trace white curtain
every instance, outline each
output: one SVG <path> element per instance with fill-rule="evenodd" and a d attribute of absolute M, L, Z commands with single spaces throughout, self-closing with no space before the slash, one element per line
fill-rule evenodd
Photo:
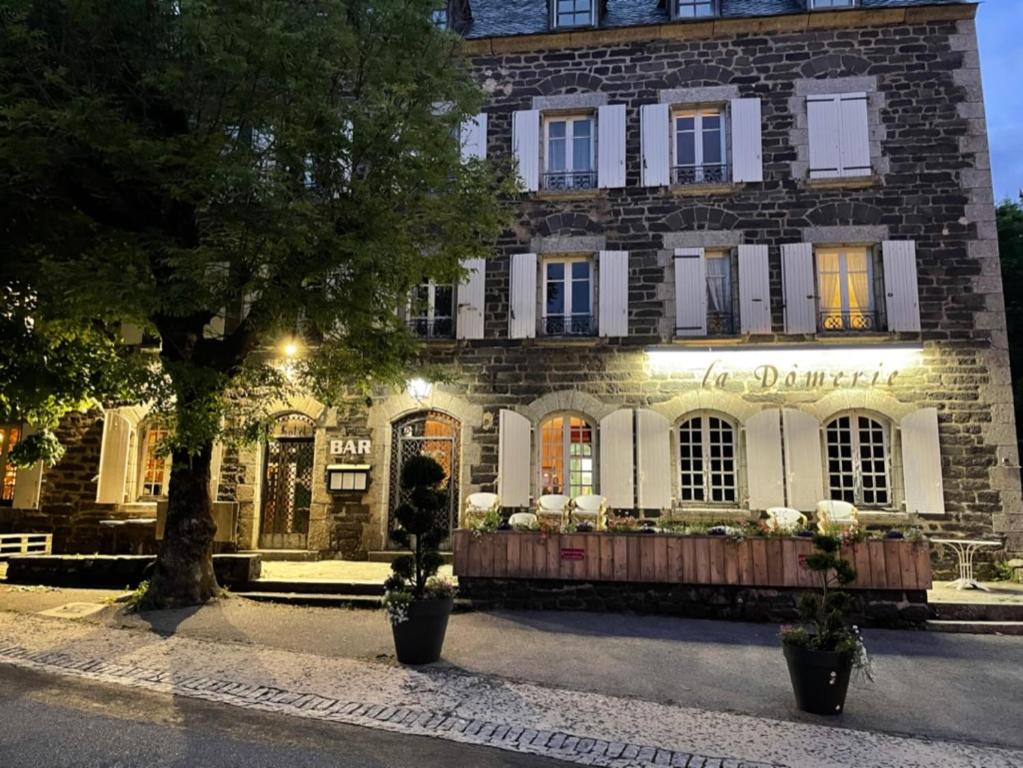
<path fill-rule="evenodd" d="M 848 308 L 851 314 L 867 313 L 872 312 L 869 268 L 866 250 L 853 250 L 846 254 L 847 279 L 848 283 Z"/>
<path fill-rule="evenodd" d="M 716 258 L 707 258 L 706 263 L 706 271 L 708 302 L 708 308 L 710 312 L 723 313 L 729 313 L 731 309 L 730 263 L 728 257 L 720 257 Z"/>

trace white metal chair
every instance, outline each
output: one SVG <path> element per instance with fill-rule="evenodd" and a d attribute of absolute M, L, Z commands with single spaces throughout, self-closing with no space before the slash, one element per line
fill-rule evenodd
<path fill-rule="evenodd" d="M 773 507 L 766 510 L 767 516 L 767 526 L 771 531 L 781 533 L 790 533 L 805 527 L 807 523 L 807 517 L 797 510 L 785 507 Z"/>
<path fill-rule="evenodd" d="M 555 522 L 560 526 L 568 522 L 569 516 L 569 507 L 571 500 L 568 496 L 557 494 L 541 495 L 538 500 L 536 513 L 538 521 Z"/>
<path fill-rule="evenodd" d="M 527 512 L 519 512 L 511 515 L 508 521 L 509 525 L 515 530 L 535 530 L 538 526 L 538 519 L 536 514 Z"/>
<path fill-rule="evenodd" d="M 594 495 L 577 496 L 572 502 L 571 520 L 576 523 L 585 521 L 593 524 L 595 530 L 604 530 L 607 506 L 606 497 Z"/>
<path fill-rule="evenodd" d="M 851 503 L 835 500 L 825 500 L 819 502 L 816 507 L 818 530 L 822 533 L 832 532 L 836 530 L 844 530 L 856 528 L 859 524 L 857 508 Z"/>
<path fill-rule="evenodd" d="M 500 499 L 497 494 L 480 492 L 471 494 L 466 498 L 463 520 L 463 525 L 469 526 L 474 522 L 482 520 L 489 514 L 500 509 Z"/>

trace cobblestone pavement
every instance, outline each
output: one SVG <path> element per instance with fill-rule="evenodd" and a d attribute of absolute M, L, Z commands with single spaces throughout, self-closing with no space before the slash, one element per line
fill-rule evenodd
<path fill-rule="evenodd" d="M 445 668 L 413 669 L 353 659 L 331 658 L 270 648 L 112 628 L 76 621 L 0 612 L 0 663 L 299 717 L 346 723 L 414 735 L 424 735 L 550 757 L 581 764 L 627 768 L 653 766 L 684 766 L 688 768 L 769 768 L 829 768 L 833 766 L 920 768 L 972 766 L 1023 768 L 1023 752 L 959 743 L 926 740 L 707 711 L 593 693 L 581 693 Z"/>

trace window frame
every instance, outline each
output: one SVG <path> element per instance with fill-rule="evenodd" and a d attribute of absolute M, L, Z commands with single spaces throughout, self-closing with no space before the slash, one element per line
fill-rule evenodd
<path fill-rule="evenodd" d="M 434 28 L 440 31 L 447 31 L 449 28 L 449 13 L 447 7 L 436 8 L 431 11 L 431 23 L 433 24 Z"/>
<path fill-rule="evenodd" d="M 154 485 L 146 480 L 149 472 L 149 462 L 157 463 L 161 457 L 149 455 L 156 447 L 152 439 L 153 432 L 167 434 L 168 430 L 157 421 L 150 419 L 139 424 L 134 431 L 136 435 L 136 450 L 137 460 L 135 474 L 125 472 L 126 483 L 125 496 L 127 503 L 142 503 L 160 501 L 168 498 L 172 466 L 172 456 L 170 452 L 163 458 L 163 466 L 161 470 L 161 492 L 157 494 L 147 492 L 147 485 Z M 133 481 L 133 485 L 127 485 Z"/>
<path fill-rule="evenodd" d="M 596 269 L 597 259 L 590 254 L 544 256 L 540 262 L 542 271 L 541 280 L 541 321 L 542 335 L 550 337 L 581 336 L 595 336 L 596 316 Z M 588 284 L 589 282 L 589 311 L 585 313 L 572 312 L 573 292 L 570 287 L 575 281 L 572 275 L 572 265 L 586 262 L 589 266 Z M 551 282 L 561 282 L 564 286 L 564 311 L 559 315 L 548 315 L 548 287 Z M 569 333 L 564 330 L 564 321 L 572 318 L 590 318 L 586 333 Z M 548 266 L 554 264 L 564 264 L 564 276 L 562 281 L 550 281 L 548 275 Z M 563 319 L 563 329 L 561 333 L 549 333 L 547 322 L 549 317 L 558 317 Z"/>
<path fill-rule="evenodd" d="M 823 245 L 814 244 L 813 249 L 814 293 L 818 332 L 842 334 L 878 332 L 883 331 L 883 319 L 880 311 L 878 290 L 881 271 L 876 263 L 877 249 L 873 245 L 855 244 Z M 850 252 L 863 252 L 866 268 L 866 279 L 868 294 L 868 304 L 866 309 L 859 308 L 854 312 L 851 306 L 848 263 Z M 836 255 L 839 267 L 838 271 L 840 306 L 837 310 L 824 308 L 824 292 L 822 284 L 821 254 L 832 253 Z M 824 327 L 829 324 L 834 325 L 834 320 L 825 321 L 825 316 L 840 318 L 840 327 Z M 858 323 L 853 323 L 852 318 L 855 313 L 861 317 Z"/>
<path fill-rule="evenodd" d="M 823 11 L 830 10 L 838 10 L 855 8 L 859 5 L 858 0 L 807 0 L 808 10 L 812 11 L 819 10 Z M 825 1 L 830 4 L 824 5 L 819 4 Z"/>
<path fill-rule="evenodd" d="M 4 435 L 0 441 L 0 507 L 13 507 L 17 481 L 17 468 L 10 464 L 10 452 L 24 437 L 24 424 L 12 423 L 0 423 L 0 434 Z M 12 440 L 9 436 L 14 432 L 18 435 Z"/>
<path fill-rule="evenodd" d="M 542 163 L 541 176 L 543 189 L 552 190 L 596 189 L 597 183 L 597 115 L 595 111 L 566 113 L 558 112 L 546 112 L 542 114 L 541 138 L 542 146 Z M 551 142 L 550 131 L 551 124 L 565 122 L 565 135 L 562 139 L 565 143 L 565 169 L 551 170 L 550 153 Z M 590 126 L 588 168 L 575 168 L 575 125 L 581 122 L 588 122 Z M 562 186 L 551 187 L 548 177 L 560 173 L 566 178 L 566 183 Z M 585 184 L 576 183 L 574 176 L 588 174 L 589 178 Z"/>
<path fill-rule="evenodd" d="M 439 283 L 432 280 L 419 284 L 413 289 L 413 293 L 406 308 L 406 318 L 407 324 L 412 333 L 419 338 L 427 340 L 438 339 L 451 339 L 455 337 L 455 327 L 458 308 L 457 297 L 457 286 L 452 283 Z M 451 302 L 450 315 L 438 315 L 436 296 L 438 288 L 448 288 L 451 293 Z M 424 308 L 425 315 L 418 310 L 418 297 L 414 294 L 423 288 L 427 289 L 427 297 Z M 445 333 L 437 333 L 434 326 L 438 320 L 449 320 L 449 331 Z M 418 329 L 420 323 L 426 322 L 426 333 L 420 333 Z"/>
<path fill-rule="evenodd" d="M 560 21 L 559 0 L 551 0 L 550 9 L 550 21 L 552 29 L 579 29 L 597 26 L 598 20 L 598 9 L 597 0 L 589 0 L 589 20 L 585 23 L 569 23 L 565 24 Z M 578 11 L 573 10 L 573 16 L 578 15 Z"/>
<path fill-rule="evenodd" d="M 848 501 L 845 497 L 835 498 L 835 488 L 832 479 L 829 431 L 835 423 L 844 418 L 850 419 L 850 428 L 849 459 L 852 464 L 852 504 L 859 509 L 868 510 L 897 510 L 894 467 L 895 426 L 890 419 L 881 414 L 865 410 L 851 410 L 834 414 L 822 423 L 821 433 L 823 464 L 823 469 L 828 497 L 833 500 Z M 884 490 L 888 499 L 883 503 L 869 503 L 865 501 L 865 487 L 863 483 L 862 446 L 859 421 L 862 417 L 869 420 L 881 428 L 882 438 L 881 445 L 883 452 L 883 473 L 879 475 L 875 470 L 869 473 L 873 477 L 881 476 L 884 480 Z M 877 493 L 877 485 L 871 492 Z M 836 474 L 844 475 L 849 473 L 840 472 Z M 840 491 L 845 489 L 844 484 Z"/>
<path fill-rule="evenodd" d="M 681 21 L 697 21 L 716 18 L 719 14 L 719 0 L 673 0 L 672 6 L 673 12 L 673 19 Z M 709 13 L 701 14 L 685 15 L 681 13 L 681 8 L 690 6 L 696 9 L 703 6 L 709 6 Z"/>
<path fill-rule="evenodd" d="M 570 498 L 587 495 L 598 495 L 600 491 L 598 439 L 599 432 L 596 422 L 583 414 L 575 412 L 554 412 L 540 420 L 537 431 L 537 484 L 538 496 L 556 494 L 564 495 Z M 561 444 L 561 459 L 563 476 L 560 490 L 551 489 L 549 494 L 544 482 L 544 468 L 545 445 L 544 435 L 547 425 L 557 419 L 562 419 L 560 440 Z M 591 479 L 588 492 L 573 493 L 572 474 L 572 458 L 591 460 L 589 472 Z M 572 457 L 572 439 L 573 421 L 581 422 L 581 428 L 588 430 L 590 439 L 588 443 L 580 441 L 578 445 L 590 445 L 589 456 Z M 578 473 L 585 474 L 588 470 L 580 469 Z M 580 484 L 579 489 L 588 488 Z"/>
<path fill-rule="evenodd" d="M 675 475 L 678 491 L 678 498 L 680 507 L 694 509 L 739 509 L 742 504 L 742 484 L 741 427 L 737 420 L 717 411 L 696 411 L 685 414 L 676 421 L 673 431 L 676 468 Z M 700 419 L 700 457 L 701 465 L 700 474 L 702 482 L 700 486 L 687 486 L 684 480 L 684 474 L 696 474 L 691 471 L 687 472 L 683 471 L 682 439 L 685 426 L 696 419 Z M 723 469 L 715 473 L 709 466 L 714 457 L 710 455 L 711 442 L 709 438 L 711 429 L 710 419 L 716 419 L 729 428 L 731 433 L 732 467 L 729 473 Z M 730 490 L 733 498 L 716 501 L 712 498 L 715 487 L 712 482 L 713 474 L 732 475 L 732 486 L 720 486 L 726 496 Z M 703 495 L 702 499 L 684 499 L 686 487 L 699 488 Z"/>
<path fill-rule="evenodd" d="M 706 336 L 736 336 L 739 332 L 739 311 L 737 255 L 735 248 L 709 248 L 704 250 L 704 268 L 707 298 Z M 727 264 L 727 289 L 726 298 L 727 306 L 725 312 L 713 312 L 710 297 L 710 288 L 711 276 L 709 265 L 711 261 L 722 261 Z M 715 325 L 711 323 L 712 313 L 721 317 Z"/>
<path fill-rule="evenodd" d="M 728 126 L 728 108 L 722 104 L 710 104 L 708 105 L 676 105 L 669 110 L 670 124 L 669 132 L 671 177 L 670 181 L 672 186 L 685 186 L 708 183 L 722 184 L 731 182 L 731 165 L 729 161 Z M 707 179 L 707 165 L 704 161 L 703 122 L 704 117 L 715 117 L 719 118 L 720 148 L 721 163 L 716 164 L 720 169 L 720 178 Z M 679 161 L 679 120 L 692 117 L 694 121 L 693 127 L 694 163 L 690 166 L 683 166 Z M 682 168 L 692 169 L 693 180 L 680 180 Z"/>

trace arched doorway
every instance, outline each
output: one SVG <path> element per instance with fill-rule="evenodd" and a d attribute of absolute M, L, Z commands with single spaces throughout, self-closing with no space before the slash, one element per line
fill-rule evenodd
<path fill-rule="evenodd" d="M 308 417 L 295 413 L 280 416 L 275 422 L 266 446 L 263 476 L 261 518 L 259 547 L 267 549 L 306 549 L 312 496 L 315 423 Z"/>
<path fill-rule="evenodd" d="M 448 504 L 439 523 L 449 532 L 457 525 L 459 490 L 460 423 L 449 415 L 435 411 L 422 411 L 407 416 L 392 425 L 392 445 L 390 474 L 389 531 L 394 525 L 394 511 L 402 504 L 408 501 L 408 494 L 401 489 L 400 478 L 404 463 L 411 457 L 425 455 L 432 457 L 444 468 L 447 478 L 447 488 Z"/>

